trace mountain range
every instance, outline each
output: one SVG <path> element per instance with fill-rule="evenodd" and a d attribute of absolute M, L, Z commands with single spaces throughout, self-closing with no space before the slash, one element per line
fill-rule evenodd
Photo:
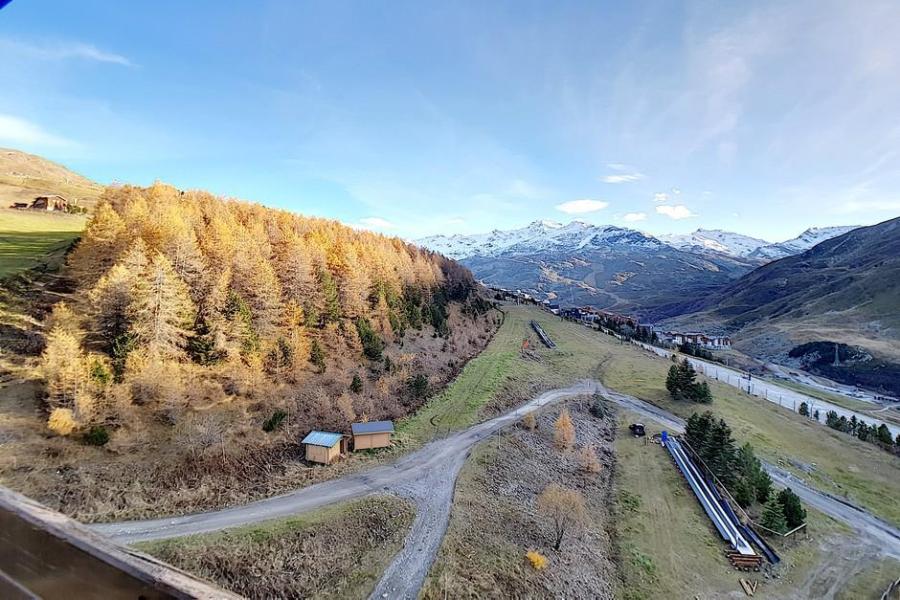
<path fill-rule="evenodd" d="M 673 307 L 680 306 L 684 298 L 707 294 L 737 279 L 771 260 L 804 251 L 819 242 L 854 228 L 834 227 L 808 230 L 796 238 L 776 244 L 748 236 L 724 231 L 699 229 L 691 234 L 656 237 L 633 229 L 575 221 L 565 225 L 552 221 L 536 221 L 522 228 L 471 235 L 439 235 L 417 240 L 418 244 L 462 262 L 482 281 L 510 289 L 521 289 L 543 297 L 558 298 L 568 304 L 584 304 L 635 311 L 653 320 L 672 316 Z"/>
<path fill-rule="evenodd" d="M 601 307 L 631 308 L 673 304 L 689 295 L 705 294 L 747 273 L 760 263 L 718 252 L 703 254 L 680 250 L 654 237 L 632 229 L 610 226 L 598 226 L 576 220 L 566 225 L 550 221 L 536 221 L 523 228 L 507 231 L 497 230 L 481 235 L 436 236 L 418 241 L 419 244 L 458 260 L 471 269 L 478 279 L 506 288 L 527 290 L 541 297 L 559 298 L 566 304 L 590 304 Z"/>
<path fill-rule="evenodd" d="M 858 226 L 839 226 L 808 229 L 795 238 L 775 243 L 737 233 L 714 229 L 700 229 L 688 234 L 668 234 L 653 236 L 631 229 L 605 225 L 594 225 L 577 220 L 565 225 L 553 221 L 541 220 L 519 229 L 503 230 L 496 229 L 488 233 L 469 235 L 460 234 L 431 236 L 417 240 L 418 244 L 455 259 L 464 259 L 477 256 L 497 256 L 513 253 L 531 253 L 549 249 L 581 250 L 585 245 L 600 243 L 605 239 L 624 240 L 627 236 L 643 247 L 651 247 L 660 242 L 676 249 L 701 254 L 713 253 L 765 262 L 800 253 L 821 242 L 853 230 Z"/>

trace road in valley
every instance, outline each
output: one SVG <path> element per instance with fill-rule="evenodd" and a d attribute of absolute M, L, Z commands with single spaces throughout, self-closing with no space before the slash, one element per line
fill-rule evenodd
<path fill-rule="evenodd" d="M 673 432 L 683 432 L 685 422 L 677 416 L 636 398 L 606 389 L 600 382 L 587 380 L 571 386 L 546 392 L 515 410 L 430 443 L 390 464 L 376 467 L 368 471 L 307 487 L 286 494 L 223 510 L 162 519 L 93 525 L 93 529 L 125 544 L 197 534 L 299 514 L 327 505 L 380 493 L 390 493 L 411 499 L 417 507 L 416 516 L 402 548 L 385 571 L 371 598 L 416 598 L 435 558 L 447 528 L 457 476 L 472 448 L 504 427 L 516 424 L 525 414 L 566 398 L 598 392 L 617 405 L 656 421 Z M 789 473 L 770 464 L 763 464 L 776 483 L 791 487 L 807 504 L 847 524 L 869 539 L 880 541 L 880 551 L 900 558 L 900 530 L 860 508 L 814 488 Z"/>
<path fill-rule="evenodd" d="M 797 412 L 801 403 L 806 402 L 812 416 L 817 409 L 820 413 L 820 422 L 825 423 L 825 416 L 828 411 L 834 411 L 839 417 L 844 415 L 848 420 L 853 416 L 877 427 L 883 424 L 887 426 L 893 438 L 900 434 L 900 426 L 873 417 L 867 414 L 856 412 L 818 398 L 779 386 L 775 383 L 757 378 L 748 378 L 747 374 L 741 371 L 681 354 L 685 358 L 687 358 L 696 369 L 708 377 L 713 378 L 763 399 Z M 640 342 L 634 342 L 639 346 L 660 356 L 667 358 L 671 356 L 671 351 Z"/>

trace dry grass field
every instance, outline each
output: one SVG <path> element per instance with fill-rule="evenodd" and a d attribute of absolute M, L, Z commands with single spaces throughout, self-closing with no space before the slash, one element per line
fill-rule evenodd
<path fill-rule="evenodd" d="M 0 279 L 28 269 L 36 268 L 42 265 L 51 270 L 56 269 L 61 263 L 68 248 L 84 228 L 87 218 L 83 215 L 74 215 L 34 212 L 0 208 Z"/>
<path fill-rule="evenodd" d="M 342 600 L 367 598 L 387 565 L 401 546 L 414 515 L 414 509 L 409 503 L 395 497 L 378 496 L 322 509 L 302 516 L 203 535 L 139 544 L 138 549 L 251 599 L 285 598 L 338 599 Z"/>

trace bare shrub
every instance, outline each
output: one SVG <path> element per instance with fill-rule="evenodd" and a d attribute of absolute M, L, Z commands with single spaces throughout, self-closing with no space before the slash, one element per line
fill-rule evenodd
<path fill-rule="evenodd" d="M 587 445 L 580 450 L 578 458 L 580 468 L 583 472 L 591 474 L 597 474 L 602 470 L 602 466 L 595 449 L 593 445 Z"/>
<path fill-rule="evenodd" d="M 67 408 L 55 408 L 51 413 L 47 424 L 50 429 L 55 433 L 59 435 L 66 436 L 73 432 L 77 424 L 72 410 Z"/>
<path fill-rule="evenodd" d="M 537 422 L 533 412 L 528 412 L 522 419 L 521 423 L 524 428 L 531 431 L 535 430 L 537 426 Z"/>
<path fill-rule="evenodd" d="M 554 549 L 558 551 L 567 532 L 584 525 L 587 515 L 585 501 L 581 493 L 576 490 L 571 489 L 552 482 L 542 491 L 537 500 L 537 507 L 539 512 L 549 519 L 554 531 Z"/>

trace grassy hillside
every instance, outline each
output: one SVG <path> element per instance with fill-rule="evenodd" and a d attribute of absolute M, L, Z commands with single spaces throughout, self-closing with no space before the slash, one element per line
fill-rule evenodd
<path fill-rule="evenodd" d="M 195 192 L 184 193 L 162 184 L 147 188 L 109 187 L 61 274 L 19 279 L 0 293 L 0 378 L 6 382 L 0 394 L 0 439 L 5 441 L 0 477 L 11 486 L 84 520 L 182 512 L 247 500 L 330 477 L 345 468 L 313 471 L 297 461 L 298 442 L 312 429 L 343 432 L 355 421 L 401 418 L 415 411 L 432 392 L 438 392 L 489 340 L 501 317 L 480 295 L 467 269 L 394 238 L 357 230 L 339 224 Z M 14 212 L 12 216 L 36 229 L 53 215 Z M 15 466 L 29 463 L 27 474 Z"/>
<path fill-rule="evenodd" d="M 44 265 L 54 268 L 60 266 L 66 249 L 78 238 L 85 225 L 86 217 L 82 215 L 74 215 L 30 212 L 1 208 L 0 213 L 0 279 L 24 270 Z"/>
<path fill-rule="evenodd" d="M 804 358 L 811 370 L 840 381 L 899 391 L 900 369 L 900 296 L 900 217 L 869 227 L 863 227 L 824 242 L 801 254 L 773 262 L 759 268 L 718 292 L 681 307 L 689 313 L 671 321 L 674 326 L 717 328 L 732 332 L 740 349 L 757 356 L 774 357 L 789 363 L 788 351 L 807 342 L 837 342 L 863 350 L 860 361 L 849 361 L 839 369 L 829 369 L 831 360 L 818 361 L 816 356 Z"/>
<path fill-rule="evenodd" d="M 900 460 L 872 445 L 814 423 L 789 410 L 716 381 L 709 381 L 715 400 L 710 406 L 672 401 L 664 386 L 670 362 L 635 346 L 559 318 L 535 308 L 509 306 L 505 323 L 483 357 L 495 357 L 505 352 L 516 356 L 506 375 L 476 396 L 450 394 L 435 398 L 424 409 L 428 415 L 442 414 L 442 397 L 448 407 L 464 398 L 474 402 L 467 414 L 484 416 L 516 403 L 536 390 L 562 385 L 583 377 L 598 377 L 610 387 L 646 400 L 686 418 L 694 412 L 708 408 L 728 421 L 738 442 L 750 441 L 760 457 L 781 465 L 824 489 L 867 507 L 884 518 L 900 525 L 900 507 L 895 500 L 900 494 Z M 558 346 L 556 350 L 538 348 L 539 361 L 522 358 L 518 355 L 521 338 L 529 335 L 528 323 L 530 319 L 538 320 Z M 448 391 L 476 385 L 481 378 L 479 369 L 466 370 Z"/>
<path fill-rule="evenodd" d="M 16 150 L 0 148 L 0 207 L 6 208 L 15 202 L 31 202 L 35 196 L 47 194 L 60 194 L 71 200 L 76 200 L 78 205 L 90 209 L 95 205 L 103 190 L 103 186 L 67 169 L 61 165 L 40 157 Z"/>

